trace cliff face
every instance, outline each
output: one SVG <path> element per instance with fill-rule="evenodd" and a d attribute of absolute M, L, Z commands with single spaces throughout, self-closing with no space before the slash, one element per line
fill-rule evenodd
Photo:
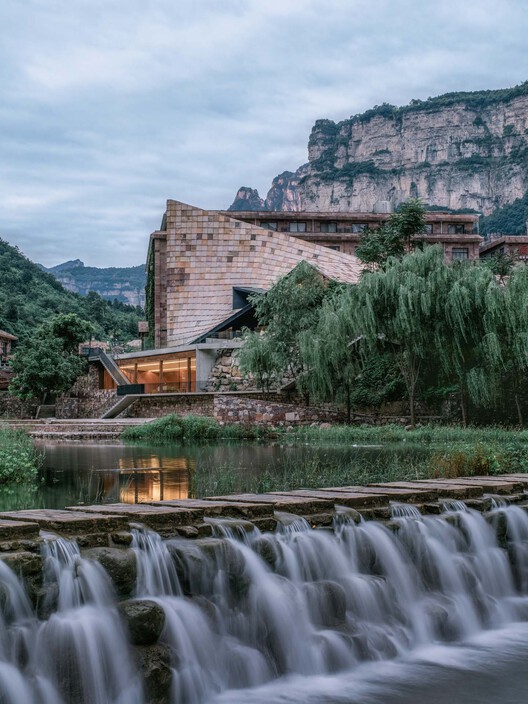
<path fill-rule="evenodd" d="M 308 147 L 309 162 L 294 172 L 286 172 L 275 178 L 265 202 L 252 190 L 255 207 L 250 208 L 247 200 L 243 209 L 330 211 L 371 211 L 378 200 L 391 200 L 395 205 L 411 197 L 419 197 L 427 204 L 454 209 L 473 209 L 487 214 L 523 196 L 528 191 L 528 82 L 512 89 L 452 94 L 413 103 L 400 109 L 386 104 L 338 123 L 328 120 L 318 120 L 312 130 Z"/>
<path fill-rule="evenodd" d="M 144 307 L 145 303 L 145 288 L 146 280 L 145 267 L 141 265 L 136 267 L 108 268 L 86 267 L 82 261 L 74 260 L 49 268 L 42 267 L 42 269 L 53 275 L 67 290 L 84 295 L 90 291 L 94 291 L 104 298 L 110 300 L 116 299 L 126 304 Z"/>

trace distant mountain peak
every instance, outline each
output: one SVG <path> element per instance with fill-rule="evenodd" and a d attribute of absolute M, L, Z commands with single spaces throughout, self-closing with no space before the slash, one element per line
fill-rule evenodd
<path fill-rule="evenodd" d="M 57 265 L 53 267 L 46 269 L 50 272 L 55 272 L 80 268 L 85 266 L 84 262 L 79 259 L 70 260 Z"/>

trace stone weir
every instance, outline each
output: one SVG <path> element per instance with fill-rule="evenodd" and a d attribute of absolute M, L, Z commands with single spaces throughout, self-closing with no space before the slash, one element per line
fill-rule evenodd
<path fill-rule="evenodd" d="M 132 542 L 132 530 L 142 527 L 154 531 L 162 538 L 207 538 L 215 533 L 215 520 L 230 520 L 248 530 L 255 528 L 267 532 L 276 530 L 280 518 L 289 515 L 302 518 L 313 528 L 331 527 L 343 511 L 356 520 L 390 521 L 399 505 L 413 506 L 420 514 L 438 515 L 453 501 L 463 501 L 467 507 L 484 512 L 501 502 L 528 506 L 528 474 L 509 474 L 495 477 L 475 477 L 394 482 L 356 486 L 307 489 L 261 494 L 246 493 L 195 499 L 160 501 L 137 504 L 120 503 L 100 505 L 68 507 L 64 510 L 36 509 L 0 512 L 0 558 L 26 580 L 33 599 L 38 601 L 42 575 L 41 544 L 49 534 L 75 542 L 81 550 L 89 550 L 91 556 L 109 568 L 113 565 L 119 572 L 123 554 Z"/>
<path fill-rule="evenodd" d="M 14 639 L 11 650 L 0 651 L 0 698 L 2 702 L 86 704 L 200 704 L 216 692 L 260 685 L 288 673 L 327 674 L 352 667 L 360 661 L 392 657 L 421 642 L 451 641 L 528 614 L 528 473 L 502 476 L 428 480 L 257 494 L 242 494 L 134 505 L 121 503 L 52 510 L 37 509 L 0 513 L 0 620 Z M 428 515 L 419 531 L 409 524 Z M 527 599 L 523 612 L 514 595 Z M 370 600 L 377 605 L 372 613 L 365 611 Z M 63 662 L 66 651 L 73 662 Z"/>

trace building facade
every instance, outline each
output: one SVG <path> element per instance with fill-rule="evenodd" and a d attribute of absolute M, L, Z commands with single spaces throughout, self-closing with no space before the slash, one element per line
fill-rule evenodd
<path fill-rule="evenodd" d="M 325 212 L 222 211 L 222 212 L 245 222 L 291 236 L 350 255 L 354 255 L 362 234 L 385 224 L 390 217 L 390 213 Z M 456 214 L 440 211 L 426 212 L 426 233 L 413 239 L 416 241 L 442 245 L 447 261 L 466 259 L 474 260 L 479 258 L 479 246 L 483 239 L 479 235 L 479 214 Z"/>

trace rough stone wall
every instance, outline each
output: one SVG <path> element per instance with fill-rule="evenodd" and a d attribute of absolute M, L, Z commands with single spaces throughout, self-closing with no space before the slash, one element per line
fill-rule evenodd
<path fill-rule="evenodd" d="M 16 397 L 12 396 L 7 392 L 0 392 L 0 417 L 23 419 L 34 419 L 39 405 L 37 401 L 23 401 Z"/>
<path fill-rule="evenodd" d="M 337 423 L 344 421 L 344 414 L 326 409 L 281 403 L 271 400 L 235 396 L 217 395 L 214 398 L 214 416 L 219 422 L 231 424 L 238 424 L 236 423 L 278 426 L 293 425 L 309 425 L 322 422 Z"/>
<path fill-rule="evenodd" d="M 206 389 L 208 391 L 256 391 L 255 380 L 250 377 L 244 377 L 241 372 L 239 366 L 239 349 L 227 349 L 218 351 L 217 359 L 209 377 Z"/>
<path fill-rule="evenodd" d="M 209 394 L 176 395 L 167 397 L 158 396 L 153 394 L 146 399 L 137 399 L 120 417 L 140 417 L 150 418 L 161 417 L 173 413 L 182 416 L 188 415 L 213 416 L 213 396 Z"/>
<path fill-rule="evenodd" d="M 96 365 L 90 365 L 88 373 L 78 378 L 68 393 L 57 398 L 56 405 L 56 418 L 98 418 L 117 401 L 116 389 L 99 389 L 99 373 Z"/>

